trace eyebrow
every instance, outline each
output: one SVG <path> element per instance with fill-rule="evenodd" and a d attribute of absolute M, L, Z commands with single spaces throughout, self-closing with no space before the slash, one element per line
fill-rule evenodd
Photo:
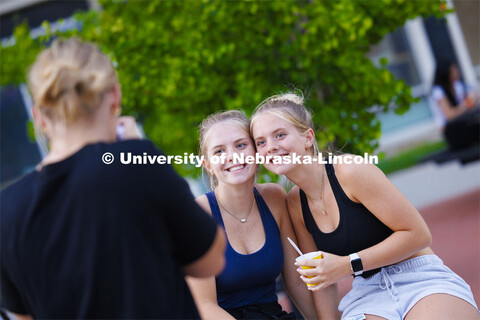
<path fill-rule="evenodd" d="M 275 130 L 271 133 L 273 135 L 279 132 L 280 131 L 286 131 L 286 129 L 284 128 L 279 128 Z M 263 136 L 259 136 L 261 137 L 256 137 L 258 138 L 254 139 L 255 141 L 260 139 L 264 139 L 264 137 Z"/>

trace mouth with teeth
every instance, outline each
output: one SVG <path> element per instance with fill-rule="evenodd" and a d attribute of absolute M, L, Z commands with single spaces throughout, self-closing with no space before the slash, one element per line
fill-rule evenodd
<path fill-rule="evenodd" d="M 290 154 L 288 153 L 284 153 L 286 154 L 275 154 L 275 158 L 276 157 L 282 158 L 282 162 L 286 156 L 288 159 L 290 156 Z M 284 163 L 278 164 L 280 163 L 275 163 L 271 162 L 270 164 L 273 165 L 271 164 L 276 165 L 280 165 Z"/>
<path fill-rule="evenodd" d="M 241 164 L 239 165 L 238 165 L 231 167 L 227 169 L 226 170 L 226 171 L 231 172 L 235 172 L 243 169 L 247 166 L 245 164 Z"/>

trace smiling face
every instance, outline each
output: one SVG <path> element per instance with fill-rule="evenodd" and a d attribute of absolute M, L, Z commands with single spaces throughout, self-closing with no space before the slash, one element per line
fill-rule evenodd
<path fill-rule="evenodd" d="M 249 133 L 237 123 L 233 121 L 226 120 L 215 124 L 208 130 L 206 141 L 206 156 L 205 167 L 209 173 L 217 178 L 219 183 L 234 184 L 241 184 L 247 182 L 252 182 L 255 177 L 256 165 L 244 163 L 234 163 L 233 154 L 244 155 L 244 157 L 255 155 L 255 149 Z M 212 157 L 224 157 L 225 161 L 221 161 L 215 162 Z"/>
<path fill-rule="evenodd" d="M 258 153 L 263 156 L 286 156 L 293 157 L 294 152 L 298 156 L 309 155 L 313 155 L 311 150 L 314 140 L 314 134 L 312 129 L 307 130 L 305 133 L 301 134 L 294 125 L 278 116 L 268 112 L 256 115 L 255 120 L 252 124 L 252 133 Z M 264 165 L 266 169 L 276 174 L 282 174 L 286 175 L 299 164 L 275 164 L 271 162 Z"/>

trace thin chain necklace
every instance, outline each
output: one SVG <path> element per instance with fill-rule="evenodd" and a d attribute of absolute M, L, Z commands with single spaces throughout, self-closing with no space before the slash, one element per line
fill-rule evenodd
<path fill-rule="evenodd" d="M 326 169 L 324 165 L 324 170 L 322 170 L 321 187 L 321 194 L 320 198 L 321 204 L 321 212 L 323 215 L 327 215 L 328 214 L 326 209 L 325 208 L 324 203 L 325 187 L 326 181 L 325 183 Z M 316 200 L 314 199 L 310 198 L 313 200 Z"/>
<path fill-rule="evenodd" d="M 247 220 L 252 210 L 253 206 L 253 205 L 255 202 L 255 197 L 254 197 L 251 205 L 246 217 L 244 218 L 239 218 L 234 214 L 225 208 L 221 203 L 218 197 L 215 192 L 214 192 L 216 199 L 221 208 L 223 209 L 233 217 L 242 223 L 245 223 Z"/>
<path fill-rule="evenodd" d="M 325 187 L 326 182 L 325 180 L 326 172 L 326 168 L 324 164 L 324 170 L 322 170 L 322 194 L 321 198 L 322 212 L 323 215 L 327 215 L 327 212 L 324 205 Z"/>

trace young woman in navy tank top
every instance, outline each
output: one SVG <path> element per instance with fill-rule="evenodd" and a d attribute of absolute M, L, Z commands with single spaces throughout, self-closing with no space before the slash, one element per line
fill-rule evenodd
<path fill-rule="evenodd" d="M 429 247 L 432 240 L 428 227 L 417 210 L 389 181 L 375 165 L 365 164 L 302 164 L 292 163 L 276 164 L 272 162 L 264 166 L 271 172 L 285 175 L 296 185 L 289 193 L 287 199 L 290 215 L 302 252 L 321 250 L 324 259 L 299 261 L 298 265 L 314 267 L 308 270 L 297 269 L 305 283 L 318 285 L 309 290 L 322 301 L 321 309 L 336 309 L 338 297 L 336 282 L 348 275 L 354 274 L 353 288 L 342 300 L 338 307 L 344 319 L 478 319 L 479 314 L 469 286 L 442 263 Z M 257 107 L 251 119 L 251 131 L 259 155 L 289 157 L 294 155 L 316 157 L 321 155 L 317 146 L 311 114 L 305 107 L 302 97 L 292 93 L 270 97 Z M 343 159 L 350 155 L 342 155 Z"/>
<path fill-rule="evenodd" d="M 233 163 L 234 154 L 249 156 L 255 155 L 255 148 L 249 133 L 249 121 L 243 112 L 235 110 L 210 115 L 200 126 L 200 154 L 205 156 L 204 168 L 210 176 L 212 191 L 196 199 L 203 209 L 211 214 L 225 230 L 228 239 L 226 253 L 226 267 L 220 275 L 206 280 L 187 279 L 198 307 L 203 318 L 235 319 L 294 319 L 295 315 L 284 312 L 278 302 L 275 283 L 278 275 L 282 274 L 285 287 L 303 315 L 308 318 L 316 318 L 315 309 L 309 293 L 297 273 L 294 264 L 295 252 L 287 241 L 287 237 L 295 238 L 286 205 L 286 192 L 276 184 L 265 184 L 255 185 L 256 164 Z"/>

